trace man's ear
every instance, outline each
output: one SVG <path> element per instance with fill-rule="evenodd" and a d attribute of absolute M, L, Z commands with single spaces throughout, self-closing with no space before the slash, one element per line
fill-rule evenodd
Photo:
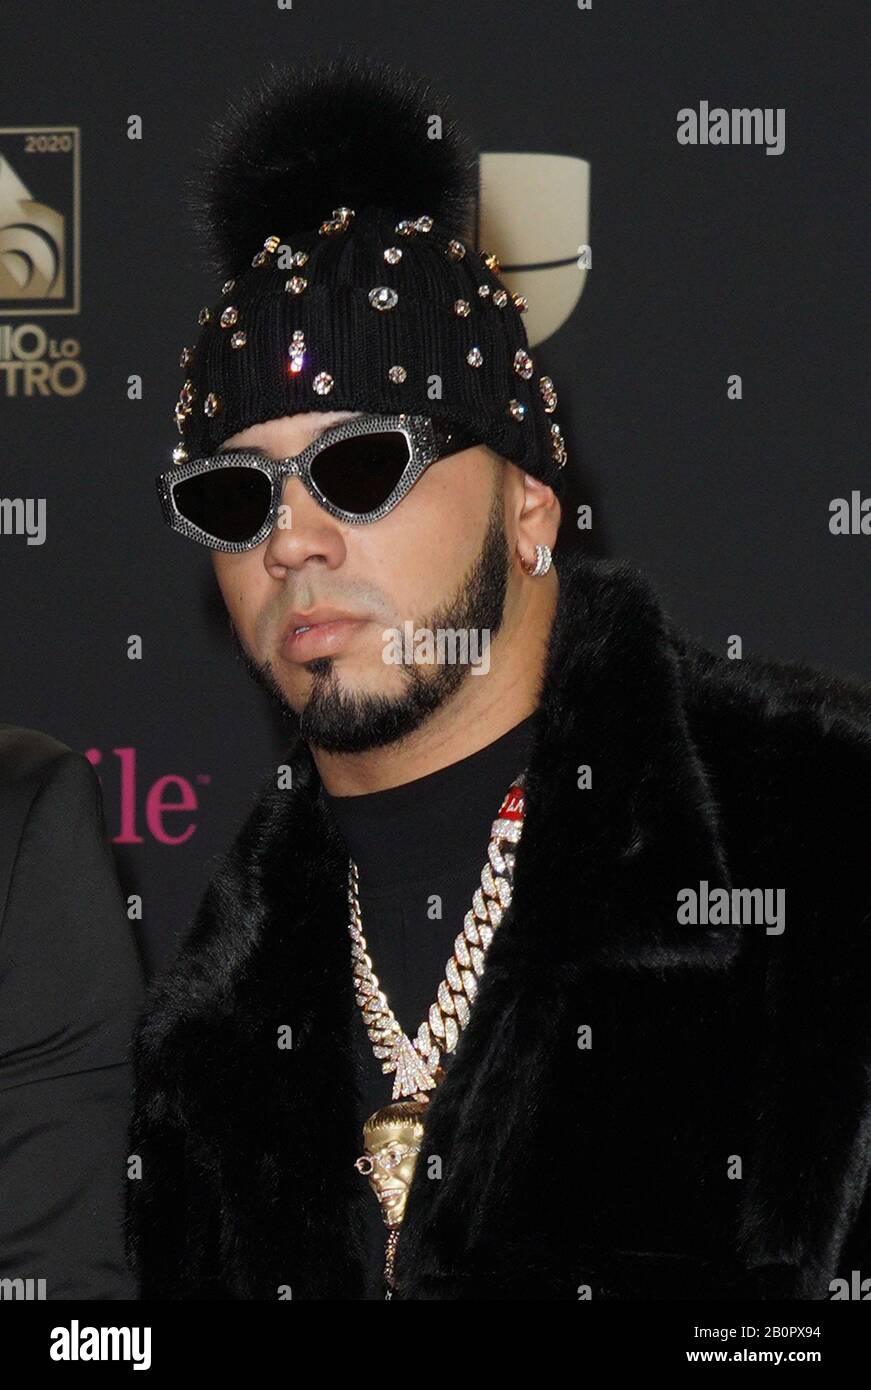
<path fill-rule="evenodd" d="M 561 521 L 561 504 L 553 489 L 547 484 L 518 468 L 521 481 L 521 491 L 520 506 L 517 515 L 517 534 L 532 545 L 545 544 L 554 550 Z"/>

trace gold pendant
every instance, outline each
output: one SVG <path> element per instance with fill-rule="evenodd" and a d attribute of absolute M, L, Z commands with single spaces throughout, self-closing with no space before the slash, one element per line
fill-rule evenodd
<path fill-rule="evenodd" d="M 388 1298 L 393 1297 L 395 1252 L 424 1131 L 422 1118 L 427 1108 L 427 1099 L 395 1102 L 379 1109 L 365 1123 L 363 1133 L 364 1153 L 356 1162 L 357 1170 L 369 1179 L 370 1185 L 378 1200 L 383 1220 L 388 1229 L 384 1276 Z"/>

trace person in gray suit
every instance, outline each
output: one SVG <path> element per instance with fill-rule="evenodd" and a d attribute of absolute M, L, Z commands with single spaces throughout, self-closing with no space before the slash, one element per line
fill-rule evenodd
<path fill-rule="evenodd" d="M 137 1288 L 124 1259 L 122 1226 L 132 1074 L 127 1052 L 144 991 L 143 971 L 107 841 L 99 782 L 87 758 L 41 732 L 0 724 L 0 1268 L 0 1299 L 136 1299 Z"/>

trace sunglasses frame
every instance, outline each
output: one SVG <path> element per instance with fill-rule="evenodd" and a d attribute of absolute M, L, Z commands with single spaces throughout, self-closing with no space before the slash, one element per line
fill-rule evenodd
<path fill-rule="evenodd" d="M 212 454 L 166 469 L 155 480 L 166 524 L 179 533 L 212 549 L 230 553 L 241 553 L 256 548 L 271 533 L 278 515 L 286 477 L 298 477 L 311 497 L 332 516 L 349 524 L 370 524 L 388 514 L 402 499 L 430 465 L 440 458 L 480 442 L 461 427 L 428 417 L 404 414 L 385 416 L 367 414 L 332 426 L 296 455 L 277 459 L 250 445 Z M 376 508 L 364 513 L 352 513 L 338 507 L 323 495 L 311 476 L 311 465 L 328 446 L 369 433 L 401 432 L 409 443 L 409 460 L 399 480 L 385 501 Z M 222 540 L 201 529 L 178 510 L 173 494 L 174 484 L 226 467 L 252 467 L 268 477 L 272 490 L 267 518 L 252 538 L 239 542 Z"/>

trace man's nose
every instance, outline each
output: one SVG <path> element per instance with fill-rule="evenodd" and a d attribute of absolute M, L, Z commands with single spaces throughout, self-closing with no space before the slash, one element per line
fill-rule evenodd
<path fill-rule="evenodd" d="M 340 523 L 309 494 L 299 478 L 291 477 L 284 480 L 278 512 L 264 552 L 264 563 L 278 578 L 289 568 L 295 568 L 309 559 L 317 556 L 334 566 L 340 564 L 345 553 L 345 541 Z"/>
<path fill-rule="evenodd" d="M 300 529 L 305 526 L 319 527 L 328 520 L 332 520 L 329 512 L 312 497 L 298 476 L 288 475 L 283 478 L 276 521 L 276 530 L 286 533 L 292 531 L 295 527 Z"/>

